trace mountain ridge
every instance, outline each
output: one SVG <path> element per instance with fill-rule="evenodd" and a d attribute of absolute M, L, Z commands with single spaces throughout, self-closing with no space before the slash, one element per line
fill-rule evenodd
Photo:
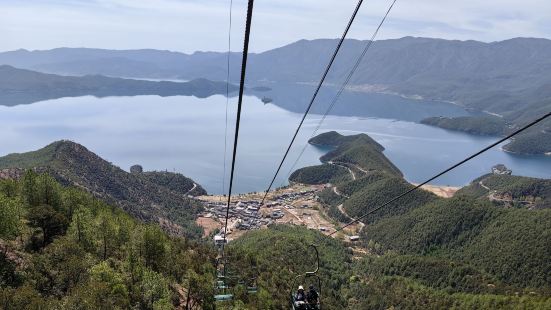
<path fill-rule="evenodd" d="M 127 212 L 138 218 L 147 222 L 157 222 L 168 232 L 179 235 L 193 235 L 200 234 L 200 230 L 193 222 L 195 215 L 203 209 L 202 205 L 187 197 L 188 193 L 196 182 L 188 179 L 186 188 L 179 188 L 180 192 L 175 191 L 173 185 L 168 186 L 159 176 L 164 175 L 131 174 L 106 161 L 80 144 L 67 140 L 63 140 L 54 142 L 43 148 L 36 151 L 19 154 L 15 153 L 0 157 L 0 169 L 14 168 L 24 170 L 32 169 L 41 173 L 48 173 L 63 185 L 74 186 L 85 189 L 96 197 L 104 200 L 109 203 L 117 205 Z M 197 184 L 196 194 L 202 194 L 207 193 Z"/>
<path fill-rule="evenodd" d="M 195 79 L 187 82 L 151 81 L 117 78 L 100 75 L 70 76 L 65 76 L 17 68 L 9 65 L 0 65 L 0 105 L 13 106 L 19 104 L 26 104 L 44 100 L 88 95 L 92 95 L 97 97 L 114 96 L 157 95 L 161 96 L 190 95 L 202 98 L 217 94 L 226 94 L 226 83 L 212 81 L 202 78 Z M 230 85 L 229 89 L 232 93 L 238 88 L 234 85 Z"/>
<path fill-rule="evenodd" d="M 549 88 L 551 78 L 546 73 L 551 66 L 548 56 L 551 52 L 551 40 L 540 38 L 516 38 L 500 41 L 490 42 L 449 40 L 432 38 L 404 37 L 404 38 L 375 41 L 365 60 L 361 63 L 351 81 L 351 85 L 379 85 L 390 91 L 407 95 L 420 95 L 428 99 L 454 101 L 468 108 L 495 113 L 514 118 L 518 112 L 518 101 L 532 103 L 549 98 L 548 92 L 540 92 L 541 87 Z M 0 53 L 0 64 L 8 64 L 31 70 L 42 70 L 46 72 L 78 75 L 95 74 L 157 78 L 176 78 L 191 79 L 199 77 L 222 81 L 226 79 L 227 52 L 198 52 L 191 54 L 167 51 L 148 50 L 119 50 L 62 48 L 42 51 L 14 51 Z M 312 40 L 301 40 L 270 50 L 250 55 L 247 77 L 249 81 L 316 82 L 335 44 L 337 39 L 316 39 Z M 346 39 L 327 79 L 328 83 L 340 83 L 367 41 Z M 145 62 L 150 66 L 140 73 L 135 66 L 105 66 L 104 72 L 99 72 L 101 60 L 122 56 L 130 61 Z M 93 65 L 80 67 L 70 72 L 62 68 L 57 68 L 55 63 L 95 60 Z M 231 81 L 239 81 L 240 53 L 231 53 Z M 116 70 L 118 74 L 109 74 L 108 70 Z"/>

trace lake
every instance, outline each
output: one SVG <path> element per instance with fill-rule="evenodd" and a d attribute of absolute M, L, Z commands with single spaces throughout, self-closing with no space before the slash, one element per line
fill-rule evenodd
<path fill-rule="evenodd" d="M 224 138 L 226 99 L 223 95 L 202 99 L 180 96 L 170 97 L 147 96 L 98 98 L 87 96 L 74 98 L 65 98 L 12 107 L 0 106 L 0 129 L 2 141 L 0 155 L 16 152 L 25 152 L 38 149 L 56 140 L 67 139 L 80 143 L 103 158 L 128 171 L 131 165 L 140 164 L 147 170 L 164 170 L 180 172 L 192 178 L 205 187 L 209 193 L 223 193 Z M 343 97 L 336 114 L 327 118 L 319 133 L 335 129 L 344 134 L 367 133 L 386 148 L 385 154 L 399 167 L 410 182 L 419 182 L 476 151 L 493 142 L 497 138 L 477 137 L 448 131 L 415 123 L 421 118 L 432 115 L 456 116 L 468 114 L 459 107 L 449 104 L 411 100 L 387 95 L 349 93 Z M 293 93 L 270 91 L 269 95 L 274 97 L 274 104 L 264 104 L 255 96 L 246 96 L 244 102 L 236 168 L 235 193 L 265 190 L 302 115 L 289 110 L 300 108 L 282 108 Z M 436 180 L 434 184 L 460 186 L 485 173 L 495 164 L 503 163 L 518 175 L 551 178 L 551 157 L 539 156 L 518 156 L 505 153 L 496 148 L 457 170 Z M 306 143 L 321 116 L 312 114 L 307 120 L 275 186 L 285 184 L 286 175 L 300 150 Z M 229 174 L 236 105 L 236 97 L 232 97 L 229 108 L 226 181 Z M 308 146 L 297 167 L 318 164 L 326 149 Z M 370 118 L 347 115 L 348 107 L 369 111 Z M 322 94 L 321 99 L 330 97 Z M 324 110 L 319 108 L 313 112 Z"/>

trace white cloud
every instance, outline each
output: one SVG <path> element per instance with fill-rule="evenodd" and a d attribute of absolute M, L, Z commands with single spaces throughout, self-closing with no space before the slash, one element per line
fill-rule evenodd
<path fill-rule="evenodd" d="M 122 49 L 129 48 L 152 48 L 176 50 L 190 52 L 197 50 L 225 50 L 227 30 L 229 0 L 56 0 L 47 2 L 35 0 L 24 1 L 10 0 L 0 0 L 0 9 L 2 16 L 0 27 L 4 36 L 0 44 L 0 50 L 9 50 L 19 48 L 44 49 L 62 46 L 79 46 Z M 394 38 L 408 35 L 489 41 L 500 40 L 518 36 L 551 37 L 551 2 L 540 0 L 515 1 L 511 0 L 414 0 L 399 0 L 378 38 Z M 251 41 L 251 50 L 260 51 L 283 45 L 302 38 L 312 39 L 316 38 L 339 37 L 355 5 L 356 0 L 266 0 L 255 2 L 254 25 Z M 391 0 L 372 0 L 365 2 L 350 35 L 359 39 L 368 39 Z M 241 49 L 241 44 L 246 0 L 234 0 L 233 50 Z"/>

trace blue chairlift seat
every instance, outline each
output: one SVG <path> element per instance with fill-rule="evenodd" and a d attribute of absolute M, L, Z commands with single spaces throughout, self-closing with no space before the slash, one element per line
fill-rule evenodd
<path fill-rule="evenodd" d="M 229 301 L 233 299 L 233 295 L 231 294 L 219 294 L 221 295 L 214 295 L 215 301 L 221 302 L 222 301 Z"/>

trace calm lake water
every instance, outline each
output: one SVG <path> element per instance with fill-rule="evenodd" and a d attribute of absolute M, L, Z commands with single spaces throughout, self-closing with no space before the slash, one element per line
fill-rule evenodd
<path fill-rule="evenodd" d="M 180 172 L 194 179 L 205 187 L 209 193 L 222 193 L 225 115 L 226 97 L 214 96 L 204 99 L 179 96 L 163 98 L 156 96 L 98 98 L 90 97 L 65 98 L 12 107 L 0 107 L 0 155 L 35 150 L 56 140 L 67 139 L 80 143 L 107 160 L 126 170 L 133 164 L 142 164 L 146 170 L 164 170 Z M 319 133 L 335 129 L 343 134 L 368 133 L 386 148 L 385 154 L 401 169 L 410 182 L 419 182 L 494 141 L 495 138 L 469 136 L 423 125 L 415 122 L 428 115 L 466 115 L 465 111 L 453 105 L 409 100 L 393 96 L 357 94 L 347 94 L 342 102 L 357 107 L 362 104 L 373 118 L 346 116 L 346 107 L 340 107 L 341 115 L 328 117 Z M 247 96 L 244 103 L 236 169 L 235 192 L 261 191 L 266 188 L 301 115 L 272 104 L 263 104 L 257 97 Z M 473 179 L 489 171 L 492 165 L 503 163 L 513 170 L 513 174 L 551 178 L 551 157 L 540 156 L 534 157 L 514 156 L 495 149 L 433 183 L 444 185 L 464 185 Z M 289 163 L 293 162 L 316 126 L 321 115 L 312 115 L 307 120 L 298 140 L 289 157 Z M 226 180 L 229 170 L 235 116 L 235 98 L 230 98 Z M 326 150 L 309 145 L 297 168 L 320 163 L 318 159 Z M 290 167 L 288 162 L 275 185 L 283 184 Z M 270 92 L 281 104 L 289 94 Z"/>

